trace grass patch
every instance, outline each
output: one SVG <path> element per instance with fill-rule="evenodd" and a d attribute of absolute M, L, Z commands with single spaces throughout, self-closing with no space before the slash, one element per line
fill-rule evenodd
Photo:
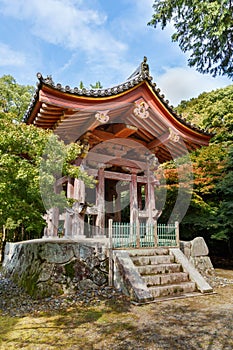
<path fill-rule="evenodd" d="M 117 342 L 118 335 L 127 332 L 134 332 L 136 327 L 132 322 L 135 318 L 126 311 L 118 312 L 111 307 L 111 303 L 102 302 L 97 307 L 74 307 L 61 311 L 55 311 L 41 312 L 37 314 L 25 317 L 6 317 L 0 316 L 0 349 L 27 349 L 38 350 L 59 349 L 96 349 L 95 344 L 103 344 L 106 342 L 112 342 L 114 338 Z"/>

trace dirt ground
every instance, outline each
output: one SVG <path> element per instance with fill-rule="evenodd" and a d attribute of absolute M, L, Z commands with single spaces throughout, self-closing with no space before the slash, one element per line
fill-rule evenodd
<path fill-rule="evenodd" d="M 216 276 L 223 279 L 221 286 L 216 287 L 214 294 L 181 299 L 175 299 L 167 301 L 152 303 L 141 306 L 134 305 L 126 299 L 101 301 L 88 306 L 80 305 L 73 305 L 61 311 L 51 310 L 47 312 L 35 312 L 29 315 L 17 317 L 5 316 L 0 314 L 0 349 L 26 349 L 37 350 L 64 349 L 73 350 L 77 349 L 84 350 L 160 350 L 164 349 L 171 350 L 203 350 L 233 350 L 233 270 L 216 269 Z"/>

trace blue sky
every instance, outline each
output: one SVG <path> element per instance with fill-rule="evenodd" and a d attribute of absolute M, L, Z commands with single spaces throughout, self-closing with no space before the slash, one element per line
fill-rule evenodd
<path fill-rule="evenodd" d="M 163 31 L 146 25 L 153 14 L 152 8 L 153 0 L 11 0 L 0 0 L 0 75 L 9 74 L 13 76 L 19 84 L 35 86 L 37 82 L 36 73 L 41 72 L 43 76 L 52 75 L 54 82 L 73 87 L 78 86 L 81 80 L 88 87 L 90 83 L 100 81 L 104 87 L 110 87 L 126 80 L 142 61 L 144 56 L 147 56 L 151 74 L 155 82 L 173 106 L 177 105 L 182 99 L 189 99 L 197 96 L 204 91 L 209 91 L 232 84 L 232 81 L 224 77 L 214 78 L 208 75 L 202 75 L 187 66 L 188 55 L 183 54 L 176 43 L 172 43 L 170 38 L 172 31 L 172 26 Z"/>

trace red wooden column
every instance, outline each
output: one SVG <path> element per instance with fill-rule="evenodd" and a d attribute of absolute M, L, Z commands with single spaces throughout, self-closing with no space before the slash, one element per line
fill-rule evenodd
<path fill-rule="evenodd" d="M 136 224 L 136 243 L 137 247 L 140 247 L 140 231 L 139 224 L 138 209 L 137 182 L 137 171 L 136 169 L 132 169 L 131 179 L 130 186 L 130 221 L 131 227 Z"/>
<path fill-rule="evenodd" d="M 64 231 L 64 236 L 67 238 L 72 238 L 72 226 L 73 216 L 73 212 L 71 208 L 66 208 L 65 214 Z"/>
<path fill-rule="evenodd" d="M 69 176 L 68 178 L 67 187 L 67 198 L 73 198 L 74 194 L 74 179 Z"/>
<path fill-rule="evenodd" d="M 77 178 L 75 178 L 74 183 L 74 197 L 72 197 L 80 203 L 85 203 L 85 186 L 84 181 Z"/>
<path fill-rule="evenodd" d="M 53 207 L 48 210 L 47 210 L 45 215 L 43 217 L 46 221 L 47 226 L 44 229 L 44 233 L 43 238 L 54 238 L 58 237 L 58 232 L 59 214 L 59 208 L 55 207 Z"/>
<path fill-rule="evenodd" d="M 104 232 L 105 226 L 105 189 L 104 170 L 104 166 L 102 165 L 101 164 L 98 170 L 98 181 L 96 189 L 97 193 L 96 198 L 97 212 L 98 212 L 96 220 L 96 232 L 95 236 L 102 236 L 106 233 Z"/>
<path fill-rule="evenodd" d="M 78 236 L 84 236 L 84 215 L 82 214 L 82 210 L 81 210 L 85 202 L 85 185 L 83 181 L 75 177 L 74 181 L 74 185 L 73 198 L 78 202 L 73 205 L 74 210 L 74 214 L 73 218 L 72 233 L 73 237 Z"/>
<path fill-rule="evenodd" d="M 57 207 L 53 207 L 48 210 L 44 218 L 45 218 L 47 223 L 47 227 L 45 228 L 44 235 L 45 238 L 50 238 L 48 237 L 57 238 L 58 236 L 59 217 L 59 208 Z M 56 183 L 54 190 L 56 194 L 59 194 L 61 190 L 61 185 L 57 185 Z"/>
<path fill-rule="evenodd" d="M 138 190 L 137 188 L 138 196 L 138 206 L 139 210 L 140 210 L 144 209 L 142 207 L 142 191 L 141 193 L 142 189 L 142 184 L 138 184 Z"/>
<path fill-rule="evenodd" d="M 72 238 L 72 232 L 73 218 L 74 214 L 72 208 L 66 208 L 65 211 L 65 216 L 64 229 L 64 233 L 65 237 L 70 238 Z M 67 198 L 73 198 L 74 192 L 74 179 L 69 176 L 68 178 L 67 187 Z"/>
<path fill-rule="evenodd" d="M 118 194 L 117 192 L 117 196 L 115 200 L 115 212 L 114 217 L 117 222 L 121 222 L 121 193 L 119 192 Z"/>
<path fill-rule="evenodd" d="M 148 214 L 147 224 L 154 224 L 155 222 L 155 220 L 153 218 L 153 214 L 155 211 L 155 205 L 154 186 L 154 177 L 150 170 L 148 170 L 147 172 L 147 176 L 146 195 L 146 207 Z"/>

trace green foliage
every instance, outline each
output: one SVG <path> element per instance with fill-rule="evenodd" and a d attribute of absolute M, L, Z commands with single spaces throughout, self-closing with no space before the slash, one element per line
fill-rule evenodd
<path fill-rule="evenodd" d="M 226 243 L 225 247 L 227 255 L 227 249 L 232 255 L 233 239 L 233 206 L 232 202 L 233 194 L 233 152 L 232 148 L 233 132 L 233 84 L 225 88 L 216 90 L 209 93 L 202 93 L 198 98 L 194 98 L 189 101 L 182 101 L 177 108 L 177 112 L 182 114 L 187 120 L 207 129 L 214 133 L 209 146 L 198 149 L 190 154 L 193 167 L 193 191 L 192 196 L 188 210 L 181 223 L 180 228 L 182 239 L 191 239 L 196 236 L 203 236 L 212 248 L 219 245 L 219 241 Z M 182 158 L 177 162 L 170 162 L 163 165 L 166 180 L 167 200 L 166 206 L 161 218 L 167 220 L 176 202 L 179 181 L 177 176 L 178 172 L 177 168 L 182 164 Z"/>
<path fill-rule="evenodd" d="M 233 49 L 232 44 L 233 40 L 232 19 L 233 6 L 231 0 L 176 0 L 154 0 L 153 8 L 154 12 L 152 19 L 148 24 L 156 27 L 160 24 L 163 30 L 169 22 L 172 22 L 176 30 L 172 36 L 172 40 L 178 42 L 180 47 L 183 52 L 190 52 L 189 65 L 196 67 L 199 72 L 204 73 L 209 73 L 216 77 L 217 74 L 226 75 L 231 79 L 233 76 Z"/>
<path fill-rule="evenodd" d="M 102 89 L 103 87 L 100 81 L 98 81 L 93 85 L 94 84 L 90 84 L 90 87 L 93 89 Z"/>
<path fill-rule="evenodd" d="M 25 112 L 28 107 L 34 88 L 31 86 L 25 86 L 17 84 L 15 80 L 12 76 L 8 75 L 4 75 L 4 76 L 0 78 L 0 111 L 6 113 L 13 113 L 15 120 L 21 120 Z"/>
<path fill-rule="evenodd" d="M 93 89 L 102 89 L 103 87 L 100 81 L 98 81 L 94 84 L 90 84 L 90 88 Z M 86 89 L 86 88 L 83 82 L 81 80 L 80 82 L 79 87 L 82 91 L 82 89 Z"/>
<path fill-rule="evenodd" d="M 18 85 L 11 76 L 5 76 L 0 79 L 0 176 L 1 180 L 0 185 L 0 227 L 5 226 L 7 234 L 7 240 L 19 240 L 40 237 L 44 223 L 43 215 L 47 204 L 62 206 L 68 206 L 69 202 L 65 196 L 64 190 L 59 194 L 54 192 L 56 180 L 64 175 L 78 177 L 82 178 L 89 186 L 93 185 L 92 179 L 75 164 L 75 159 L 84 152 L 83 147 L 77 144 L 66 145 L 57 138 L 53 133 L 31 125 L 27 125 L 19 121 L 22 117 L 30 100 L 30 88 Z"/>
<path fill-rule="evenodd" d="M 70 205 L 70 201 L 66 197 L 64 191 L 61 191 L 61 187 L 57 192 L 56 185 L 56 181 L 63 176 L 67 175 L 73 178 L 80 178 L 85 182 L 87 186 L 92 187 L 94 182 L 93 178 L 89 176 L 77 166 L 73 164 L 77 157 L 82 155 L 83 150 L 83 146 L 76 143 L 72 143 L 66 146 L 63 141 L 58 140 L 57 136 L 51 133 L 47 139 L 47 143 L 43 153 L 43 157 L 40 163 L 40 190 L 44 205 L 47 210 L 53 207 L 57 207 L 61 209 L 61 210 Z"/>
<path fill-rule="evenodd" d="M 209 199 L 215 195 L 215 188 L 218 182 L 224 174 L 225 168 L 225 164 L 226 148 L 224 144 L 211 144 L 207 147 L 203 147 L 197 150 L 190 155 L 193 163 L 193 170 L 194 178 L 193 176 L 194 184 L 194 189 L 197 194 Z"/>
<path fill-rule="evenodd" d="M 156 191 L 156 205 L 158 209 L 162 209 L 164 195 L 166 200 L 162 215 L 159 219 L 160 222 L 168 222 L 174 207 L 177 203 L 178 193 L 183 201 L 190 199 L 187 211 L 181 222 L 180 227 L 181 238 L 185 240 L 189 240 L 197 236 L 203 236 L 208 243 L 217 231 L 216 219 L 218 215 L 219 205 L 219 194 L 217 190 L 218 183 L 224 178 L 226 170 L 226 158 L 227 150 L 224 144 L 211 144 L 207 147 L 203 147 L 190 154 L 192 165 L 192 176 L 185 171 L 184 166 L 187 161 L 186 156 L 181 158 L 177 161 L 168 162 L 162 165 L 163 178 L 157 174 L 160 179 L 161 185 Z M 192 191 L 192 195 L 189 197 L 190 191 Z M 180 211 L 179 205 L 176 210 Z M 179 216 L 177 213 L 177 218 L 179 221 Z"/>
<path fill-rule="evenodd" d="M 84 85 L 83 81 L 80 81 L 79 86 L 79 87 L 81 90 L 85 88 Z"/>
<path fill-rule="evenodd" d="M 232 202 L 233 196 L 233 147 L 231 146 L 227 155 L 226 154 L 226 159 L 225 174 L 219 182 L 217 186 L 217 192 L 220 203 L 218 209 L 215 222 L 216 226 L 216 232 L 211 237 L 220 240 L 225 240 L 229 243 L 229 247 L 233 248 L 233 200 Z"/>
<path fill-rule="evenodd" d="M 42 151 L 47 141 L 47 132 L 25 124 L 13 122 L 6 118 L 4 113 L 0 113 L 0 176 L 1 180 L 0 187 L 1 213 L 0 211 L 0 225 L 6 227 L 8 233 L 13 235 L 7 239 L 19 239 L 24 233 L 29 237 L 32 232 L 39 234 L 43 226 L 43 220 L 41 215 L 44 211 L 40 196 L 38 184 L 39 176 L 38 168 L 40 164 Z"/>
<path fill-rule="evenodd" d="M 187 101 L 182 101 L 180 105 L 176 109 L 176 111 L 189 121 L 190 121 L 201 127 L 206 129 L 210 132 L 216 133 L 212 140 L 212 142 L 218 143 L 226 141 L 233 142 L 233 85 L 229 86 L 224 88 L 218 89 L 208 93 L 205 92 L 201 94 L 196 98 L 192 98 L 191 100 Z"/>

